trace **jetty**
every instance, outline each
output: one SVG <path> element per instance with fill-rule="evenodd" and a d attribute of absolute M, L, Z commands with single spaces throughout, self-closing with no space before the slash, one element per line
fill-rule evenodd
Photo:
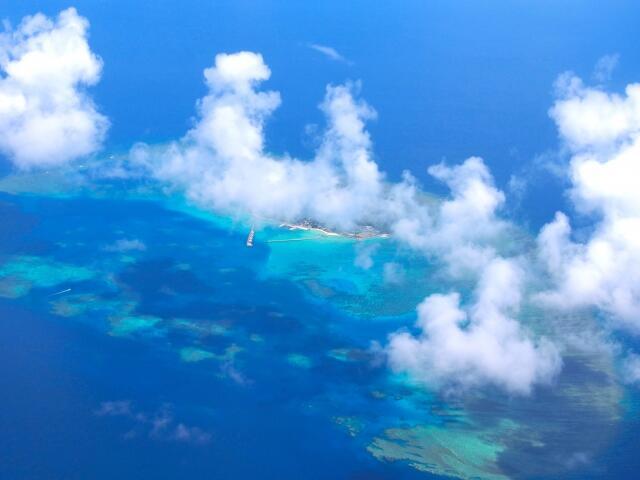
<path fill-rule="evenodd" d="M 254 227 L 252 226 L 247 238 L 246 242 L 246 246 L 249 247 L 253 247 L 253 245 L 255 233 Z"/>

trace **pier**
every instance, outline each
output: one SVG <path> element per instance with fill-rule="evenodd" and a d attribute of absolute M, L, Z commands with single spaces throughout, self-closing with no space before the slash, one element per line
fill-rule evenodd
<path fill-rule="evenodd" d="M 252 226 L 247 238 L 246 242 L 246 246 L 249 247 L 253 247 L 254 238 L 255 234 L 255 230 L 254 230 L 253 226 Z"/>

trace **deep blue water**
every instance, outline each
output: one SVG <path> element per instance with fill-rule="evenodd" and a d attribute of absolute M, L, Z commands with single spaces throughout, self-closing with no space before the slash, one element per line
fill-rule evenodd
<path fill-rule="evenodd" d="M 57 325 L 56 321 L 2 301 L 0 305 L 1 323 L 0 378 L 3 394 L 0 400 L 0 445 L 1 449 L 0 474 L 7 479 L 218 478 L 299 478 L 300 472 L 305 472 L 305 478 L 419 478 L 412 470 L 381 465 L 351 445 L 346 436 L 332 425 L 316 418 L 291 411 L 286 404 L 267 399 L 257 399 L 253 389 L 223 388 L 207 370 L 182 367 L 166 355 L 141 346 L 98 335 L 89 328 Z M 104 418 L 94 415 L 100 402 L 113 398 L 130 400 L 139 408 L 156 409 L 159 401 L 172 403 L 181 419 L 213 432 L 210 444 L 199 446 L 145 438 L 123 440 L 123 435 L 131 426 L 128 420 Z"/>
<path fill-rule="evenodd" d="M 299 478 L 300 472 L 307 478 L 425 478 L 400 464 L 380 464 L 329 419 L 345 408 L 329 404 L 310 405 L 339 385 L 367 384 L 381 372 L 324 358 L 325 349 L 344 344 L 317 324 L 316 315 L 271 317 L 267 313 L 282 306 L 301 315 L 313 307 L 292 284 L 259 281 L 241 256 L 247 253 L 240 235 L 227 234 L 230 240 L 223 239 L 224 247 L 234 249 L 235 257 L 220 258 L 226 248 L 207 252 L 206 239 L 201 246 L 209 264 L 200 266 L 211 273 L 219 266 L 244 265 L 245 270 L 232 274 L 233 287 L 216 285 L 221 279 L 213 274 L 204 280 L 192 272 L 172 269 L 178 261 L 194 261 L 194 253 L 163 247 L 172 237 L 198 243 L 198 235 L 224 237 L 225 232 L 145 202 L 102 201 L 23 198 L 17 206 L 11 197 L 3 196 L 0 206 L 13 235 L 0 239 L 3 253 L 38 255 L 69 263 L 101 264 L 105 275 L 113 267 L 119 286 L 137 299 L 136 314 L 188 318 L 197 324 L 208 319 L 226 318 L 233 331 L 233 342 L 242 341 L 247 331 L 264 336 L 266 347 L 243 353 L 246 381 L 235 382 L 232 376 L 219 377 L 224 368 L 206 361 L 201 364 L 180 362 L 176 352 L 180 345 L 194 343 L 193 334 L 176 329 L 163 337 L 139 335 L 124 338 L 106 335 L 104 315 L 119 313 L 107 305 L 77 317 L 51 316 L 51 295 L 60 288 L 36 288 L 26 297 L 14 300 L 0 299 L 0 452 L 0 477 L 9 479 L 164 478 Z M 169 431 L 153 437 L 149 427 L 126 416 L 99 416 L 102 402 L 127 401 L 135 411 L 151 416 L 166 406 L 175 421 L 203 430 L 212 438 L 202 445 L 173 440 Z M 100 250 L 120 228 L 143 235 L 149 251 L 131 266 L 103 263 L 109 253 Z M 284 359 L 291 348 L 320 359 L 314 374 L 293 368 Z M 105 291 L 101 279 L 69 284 L 74 292 L 101 291 L 104 302 L 116 293 Z M 217 352 L 230 344 L 226 337 L 204 338 L 198 345 Z M 168 228 L 164 233 L 157 231 L 161 217 Z M 72 238 L 78 245 L 59 244 Z M 39 219 L 40 208 L 48 214 Z M 135 438 L 125 438 L 133 430 Z M 260 257 L 260 251 L 248 251 Z"/>

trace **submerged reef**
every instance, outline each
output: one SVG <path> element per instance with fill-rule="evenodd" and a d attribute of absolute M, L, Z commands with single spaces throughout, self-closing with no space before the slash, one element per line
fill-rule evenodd
<path fill-rule="evenodd" d="M 0 265 L 0 296 L 11 298 L 18 298 L 26 295 L 33 289 L 46 289 L 62 285 L 67 285 L 88 280 L 95 276 L 95 272 L 88 268 L 61 262 L 44 257 L 23 255 L 9 258 L 6 262 Z"/>
<path fill-rule="evenodd" d="M 43 309 L 60 323 L 75 321 L 100 329 L 112 342 L 139 343 L 168 355 L 180 368 L 207 372 L 208 387 L 226 399 L 246 390 L 245 408 L 283 406 L 293 415 L 318 417 L 333 433 L 371 461 L 454 478 L 502 480 L 527 474 L 554 477 L 581 466 L 566 462 L 577 455 L 594 458 L 609 445 L 624 416 L 621 406 L 625 390 L 616 380 L 612 353 L 586 348 L 570 336 L 588 329 L 599 320 L 587 315 L 553 319 L 526 305 L 519 320 L 534 332 L 565 341 L 564 370 L 553 387 L 542 387 L 530 398 L 510 398 L 497 391 L 464 396 L 464 400 L 441 395 L 434 387 L 388 370 L 381 347 L 389 333 L 415 324 L 415 306 L 427 295 L 453 287 L 431 260 L 400 248 L 392 238 L 357 238 L 268 225 L 258 232 L 254 248 L 246 248 L 247 223 L 194 208 L 181 199 L 161 197 L 144 187 L 126 195 L 107 184 L 90 188 L 80 184 L 70 191 L 60 177 L 63 194 L 44 178 L 22 175 L 0 181 L 5 201 L 39 218 L 23 245 L 36 245 L 0 258 L 0 296 Z M 525 239 L 512 248 L 529 248 L 530 240 Z M 463 283 L 455 286 L 468 296 L 471 290 Z"/>
<path fill-rule="evenodd" d="M 496 432 L 496 436 L 493 440 L 483 438 L 481 435 L 457 431 L 454 427 L 448 428 L 429 426 L 419 426 L 405 429 L 386 429 L 383 437 L 375 438 L 367 450 L 379 460 L 392 461 L 405 461 L 411 466 L 421 471 L 468 480 L 479 478 L 490 480 L 504 480 L 508 478 L 498 467 L 498 457 L 505 447 L 497 442 L 500 431 Z"/>

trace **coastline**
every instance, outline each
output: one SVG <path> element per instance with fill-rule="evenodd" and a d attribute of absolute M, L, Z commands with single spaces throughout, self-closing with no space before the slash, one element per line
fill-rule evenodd
<path fill-rule="evenodd" d="M 314 224 L 308 221 L 304 221 L 300 223 L 283 223 L 279 224 L 279 228 L 285 228 L 291 231 L 300 230 L 317 232 L 327 236 L 353 238 L 358 240 L 372 238 L 389 238 L 391 234 L 377 231 L 373 226 L 365 226 L 362 231 L 356 232 L 337 232 L 322 226 Z"/>

